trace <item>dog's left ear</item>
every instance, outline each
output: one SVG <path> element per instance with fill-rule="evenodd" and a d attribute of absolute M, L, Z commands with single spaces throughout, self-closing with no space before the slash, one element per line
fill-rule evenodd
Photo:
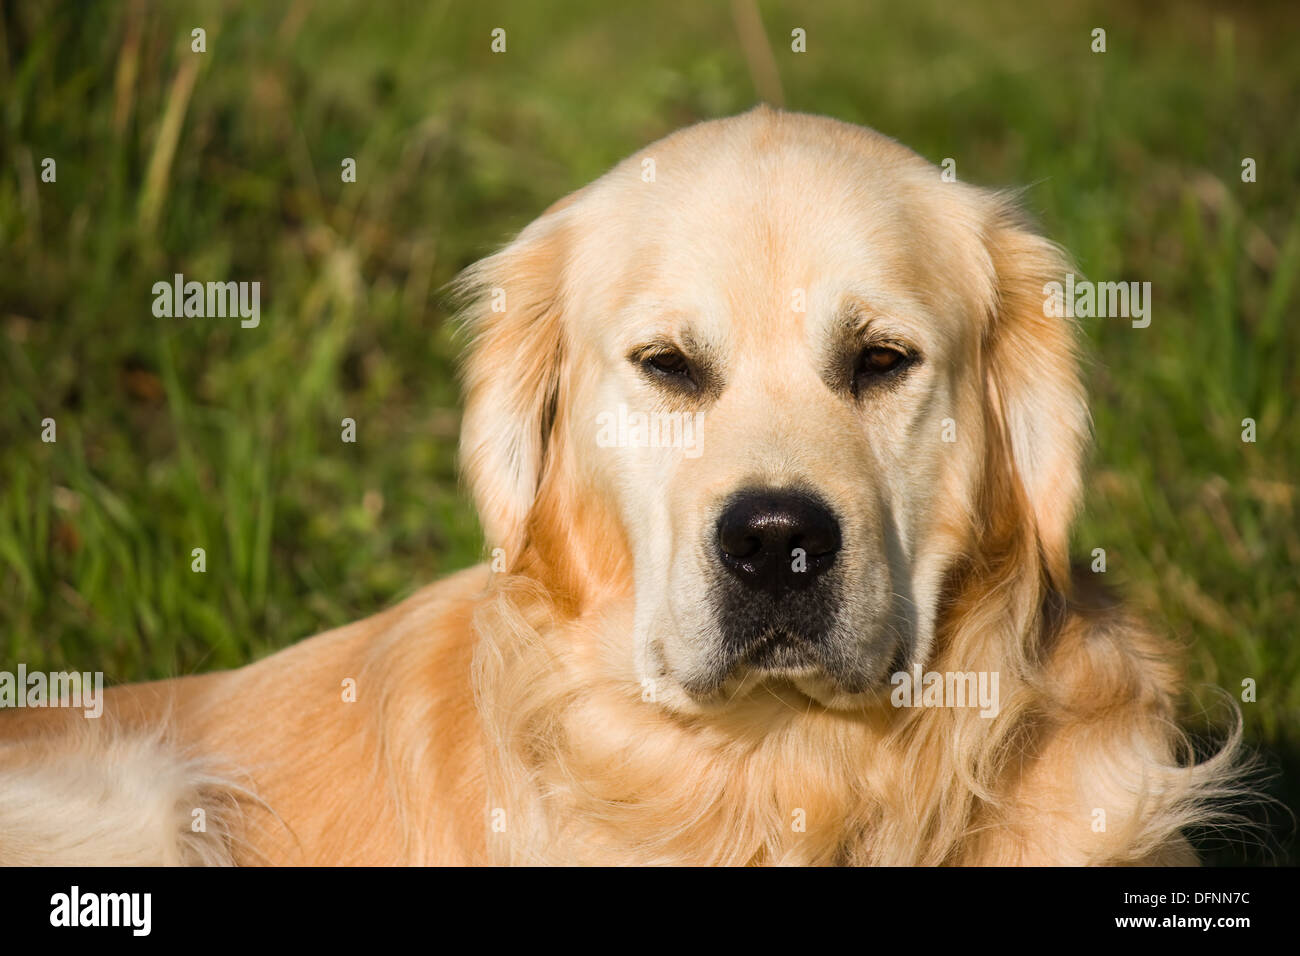
<path fill-rule="evenodd" d="M 462 370 L 465 403 L 460 440 L 461 462 L 489 547 L 503 547 L 513 558 L 522 548 L 528 515 L 534 503 L 547 456 L 564 367 L 563 342 L 564 275 L 567 252 L 567 210 L 573 195 L 551 207 L 504 249 L 468 268 L 456 281 L 456 290 L 465 304 L 461 311 L 463 327 L 471 338 Z"/>
<path fill-rule="evenodd" d="M 1082 489 L 1082 460 L 1090 426 L 1085 393 L 1080 377 L 1075 330 L 1070 319 L 1058 317 L 1045 307 L 1050 283 L 1062 281 L 1069 264 L 1061 249 L 1026 226 L 1018 210 L 999 196 L 986 231 L 986 244 L 993 266 L 996 288 L 984 349 L 987 387 L 1004 436 L 992 451 L 1009 466 L 1023 495 L 1027 516 L 1034 525 L 1043 562 L 1053 583 L 1062 587 L 1068 579 L 1070 530 Z"/>

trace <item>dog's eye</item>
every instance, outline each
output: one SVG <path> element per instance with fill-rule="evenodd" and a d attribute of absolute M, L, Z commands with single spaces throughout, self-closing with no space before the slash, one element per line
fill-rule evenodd
<path fill-rule="evenodd" d="M 915 361 L 914 356 L 898 347 L 887 345 L 873 345 L 864 349 L 858 359 L 854 373 L 854 388 L 859 389 L 890 378 L 903 371 Z"/>
<path fill-rule="evenodd" d="M 667 349 L 649 353 L 641 358 L 642 365 L 655 374 L 661 376 L 689 380 L 691 376 L 690 366 L 684 355 L 675 350 Z"/>

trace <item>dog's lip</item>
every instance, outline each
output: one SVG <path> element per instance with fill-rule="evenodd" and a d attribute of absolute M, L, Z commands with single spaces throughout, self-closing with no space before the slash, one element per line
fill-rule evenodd
<path fill-rule="evenodd" d="M 830 675 L 816 651 L 818 640 L 807 635 L 781 629 L 773 629 L 763 635 L 733 657 L 719 681 L 719 688 L 750 679 L 765 680 L 793 680 L 814 677 L 830 679 Z M 785 660 L 763 660 L 773 654 L 784 643 L 788 649 Z"/>
<path fill-rule="evenodd" d="M 711 699 L 722 693 L 732 696 L 747 685 L 755 686 L 769 682 L 781 682 L 814 701 L 821 702 L 828 697 L 841 697 L 857 701 L 875 697 L 887 684 L 888 668 L 878 663 L 869 665 L 862 661 L 844 662 L 845 666 L 838 667 L 822 653 L 828 649 L 820 638 L 787 626 L 773 626 L 742 650 L 738 650 L 709 686 L 697 685 L 686 690 L 698 699 Z M 768 663 L 760 659 L 779 641 L 786 642 L 794 653 L 793 659 Z"/>
<path fill-rule="evenodd" d="M 829 677 L 822 663 L 810 655 L 803 662 L 768 665 L 755 661 L 755 657 L 768 650 L 784 633 L 779 628 L 765 633 L 742 651 L 737 651 L 707 679 L 682 682 L 682 686 L 688 695 L 701 701 L 710 701 L 721 695 L 730 697 L 738 687 L 751 680 L 762 681 L 772 679 L 791 681 L 811 677 Z M 816 641 L 803 635 L 791 635 L 805 648 L 811 648 Z"/>
<path fill-rule="evenodd" d="M 783 641 L 798 644 L 811 645 L 815 642 L 801 633 L 785 627 L 774 627 L 766 631 L 747 648 L 742 658 L 750 657 L 755 651 L 760 651 Z"/>
<path fill-rule="evenodd" d="M 807 652 L 813 651 L 820 643 L 819 639 L 786 627 L 774 627 L 763 632 L 758 638 L 747 645 L 735 658 L 736 667 L 747 665 L 763 670 L 769 669 L 753 663 L 754 659 L 776 647 L 784 645 Z M 815 669 L 818 665 L 815 660 L 809 660 L 808 669 Z"/>

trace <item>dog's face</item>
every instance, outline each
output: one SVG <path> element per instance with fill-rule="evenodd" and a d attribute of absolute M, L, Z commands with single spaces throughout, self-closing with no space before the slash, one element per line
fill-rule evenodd
<path fill-rule="evenodd" d="M 483 313 L 466 417 L 466 450 L 489 535 L 528 548 L 528 516 L 549 482 L 561 507 L 599 510 L 619 525 L 634 577 L 635 626 L 626 650 L 657 699 L 679 709 L 724 705 L 765 682 L 785 681 L 827 706 L 853 707 L 880 690 L 888 673 L 929 656 L 946 574 L 979 537 L 990 453 L 1006 457 L 1030 521 L 1039 521 L 1044 553 L 1063 548 L 1083 414 L 1066 335 L 993 327 L 1009 296 L 1043 298 L 1034 284 L 1057 263 L 1048 246 L 1004 220 L 992 196 L 941 178 L 937 169 L 896 144 L 863 130 L 813 118 L 761 112 L 684 131 L 636 155 L 537 222 L 475 277 L 485 295 L 504 294 L 498 321 Z M 990 366 L 1010 349 L 1042 364 L 1012 376 Z M 1020 254 L 1027 274 L 999 275 L 999 263 Z M 493 409 L 491 375 L 524 379 L 498 390 Z M 1055 506 L 1041 503 L 1050 483 L 1057 483 Z M 1066 419 L 1051 428 L 1043 417 L 1055 411 Z M 1024 374 L 1043 377 L 1036 391 Z"/>

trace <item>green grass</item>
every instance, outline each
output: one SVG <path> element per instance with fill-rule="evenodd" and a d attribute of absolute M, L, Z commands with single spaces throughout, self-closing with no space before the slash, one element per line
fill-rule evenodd
<path fill-rule="evenodd" d="M 238 665 L 307 635 L 381 609 L 431 579 L 477 560 L 482 538 L 456 478 L 456 351 L 440 289 L 457 271 L 627 153 L 687 122 L 746 109 L 756 98 L 751 62 L 727 5 L 359 3 L 227 4 L 10 4 L 0 18 L 0 86 L 5 90 L 0 178 L 0 660 L 42 669 L 101 667 L 112 680 L 136 680 Z M 1297 515 L 1300 183 L 1298 9 L 1069 5 L 1025 16 L 1023 4 L 760 4 L 786 106 L 873 125 L 981 185 L 1027 185 L 1025 204 L 1091 278 L 1152 282 L 1155 302 L 1150 329 L 1108 319 L 1086 321 L 1096 443 L 1075 553 L 1105 547 L 1110 577 L 1134 606 L 1186 645 L 1195 680 L 1239 692 L 1243 677 L 1258 681 L 1258 702 L 1243 704 L 1248 738 L 1285 772 L 1274 792 L 1300 805 L 1300 519 Z M 153 318 L 151 285 L 172 275 L 262 281 L 262 326 L 242 331 L 235 320 Z M 507 28 L 507 54 L 489 52 L 489 30 Z M 189 52 L 191 28 L 207 29 L 208 53 Z M 357 158 L 358 183 L 340 182 L 341 158 Z M 808 53 L 789 52 L 790 29 L 807 30 Z M 343 417 L 357 420 L 357 444 L 339 441 Z M 1090 52 L 1091 29 L 1107 29 L 1107 53 Z M 1258 182 L 1240 182 L 1244 156 L 1258 161 Z M 57 443 L 40 442 L 43 418 L 57 420 Z M 57 183 L 39 180 L 45 156 L 57 160 Z M 206 574 L 190 571 L 194 547 L 207 550 Z M 1258 422 L 1254 445 L 1239 440 L 1245 417 Z M 1295 860 L 1285 819 L 1278 853 Z"/>

